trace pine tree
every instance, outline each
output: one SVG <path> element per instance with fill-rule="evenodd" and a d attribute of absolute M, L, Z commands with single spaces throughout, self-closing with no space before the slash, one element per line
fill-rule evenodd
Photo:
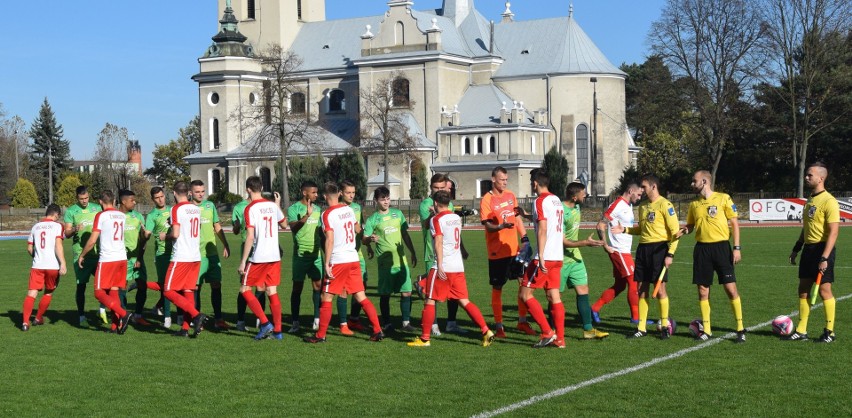
<path fill-rule="evenodd" d="M 422 199 L 427 197 L 429 189 L 428 188 L 429 185 L 428 172 L 424 163 L 419 158 L 414 160 L 411 166 L 411 183 L 409 193 L 409 199 Z"/>
<path fill-rule="evenodd" d="M 548 175 L 550 180 L 549 189 L 550 193 L 554 194 L 562 200 L 565 198 L 565 190 L 569 182 L 568 177 L 569 170 L 566 158 L 558 152 L 555 146 L 546 153 L 542 167 Z"/>
<path fill-rule="evenodd" d="M 53 191 L 50 186 L 57 187 L 62 173 L 72 168 L 73 162 L 70 156 L 70 142 L 63 139 L 63 128 L 57 121 L 47 98 L 45 98 L 38 115 L 30 127 L 29 136 L 32 141 L 30 145 L 30 169 L 29 178 L 34 179 L 38 194 L 42 197 L 42 204 L 52 203 L 53 197 Z M 51 166 L 50 155 L 52 155 L 52 170 Z"/>
<path fill-rule="evenodd" d="M 341 155 L 337 155 L 331 158 L 328 164 L 327 173 L 327 177 L 328 181 L 340 182 L 346 179 L 356 185 L 356 201 L 363 201 L 366 199 L 367 185 L 366 170 L 362 154 L 356 150 L 352 149 Z"/>

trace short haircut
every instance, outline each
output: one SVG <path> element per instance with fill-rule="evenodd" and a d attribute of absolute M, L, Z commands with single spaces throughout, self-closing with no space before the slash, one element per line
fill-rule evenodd
<path fill-rule="evenodd" d="M 436 191 L 432 196 L 434 202 L 443 206 L 448 206 L 451 200 L 450 193 L 444 190 Z"/>
<path fill-rule="evenodd" d="M 341 191 L 346 188 L 349 187 L 351 187 L 356 188 L 355 184 L 351 181 L 347 179 L 344 180 L 340 182 L 340 187 Z"/>
<path fill-rule="evenodd" d="M 75 191 L 76 192 L 76 196 L 78 196 L 89 193 L 88 192 L 88 187 L 83 185 L 79 186 L 78 186 Z"/>
<path fill-rule="evenodd" d="M 45 216 L 50 216 L 55 214 L 60 215 L 61 213 L 61 209 L 59 205 L 54 203 L 53 203 L 49 205 L 48 205 L 46 209 Z"/>
<path fill-rule="evenodd" d="M 303 191 L 310 188 L 318 188 L 318 186 L 316 182 L 309 180 L 307 180 L 302 182 L 300 189 L 301 190 Z"/>
<path fill-rule="evenodd" d="M 508 174 L 507 170 L 503 167 L 501 166 L 497 166 L 492 170 L 491 175 L 493 177 L 497 177 L 495 176 L 499 173 L 505 174 Z"/>
<path fill-rule="evenodd" d="M 581 191 L 587 187 L 585 185 L 579 182 L 570 182 L 566 187 L 565 195 L 568 199 L 572 198 L 577 195 Z"/>
<path fill-rule="evenodd" d="M 537 182 L 540 186 L 545 187 L 549 187 L 549 177 L 544 169 L 538 168 L 540 169 L 535 169 L 531 171 L 531 180 Z"/>
<path fill-rule="evenodd" d="M 326 195 L 332 195 L 340 193 L 340 189 L 337 183 L 333 182 L 326 182 L 323 187 L 323 194 Z"/>
<path fill-rule="evenodd" d="M 430 185 L 438 183 L 441 183 L 449 181 L 449 179 L 447 175 L 442 173 L 436 173 L 431 177 L 430 181 Z"/>
<path fill-rule="evenodd" d="M 827 170 L 828 168 L 826 164 L 821 161 L 816 161 L 814 162 L 808 166 L 808 168 L 813 167 L 823 168 Z"/>
<path fill-rule="evenodd" d="M 120 201 L 126 197 L 136 196 L 135 195 L 135 193 L 131 190 L 125 189 L 121 189 L 123 190 L 119 190 L 118 196 Z"/>
<path fill-rule="evenodd" d="M 377 200 L 388 197 L 390 196 L 390 192 L 388 188 L 384 186 L 378 186 L 374 191 L 374 200 Z"/>
<path fill-rule="evenodd" d="M 659 188 L 660 181 L 658 177 L 656 175 L 652 174 L 647 174 L 643 176 L 642 176 L 641 180 L 642 182 L 646 182 L 651 186 L 656 186 Z"/>
<path fill-rule="evenodd" d="M 261 178 L 258 176 L 251 176 L 246 179 L 245 184 L 246 189 L 255 192 L 263 192 L 263 186 Z"/>
<path fill-rule="evenodd" d="M 157 194 L 163 192 L 164 194 L 164 190 L 163 187 L 159 186 L 155 186 L 150 189 L 150 196 L 152 197 Z"/>
<path fill-rule="evenodd" d="M 189 192 L 189 188 L 186 182 L 184 181 L 179 181 L 174 184 L 172 191 L 178 194 L 185 195 Z"/>
<path fill-rule="evenodd" d="M 191 187 L 200 186 L 204 186 L 204 182 L 201 180 L 193 180 L 190 184 Z"/>
<path fill-rule="evenodd" d="M 114 203 L 115 199 L 115 195 L 113 191 L 109 189 L 104 189 L 100 194 L 100 200 L 103 202 L 107 202 Z"/>
<path fill-rule="evenodd" d="M 634 179 L 630 179 L 632 180 L 629 180 L 624 184 L 623 189 L 619 193 L 623 194 L 627 192 L 632 189 L 637 189 L 641 188 L 641 187 L 638 181 Z"/>

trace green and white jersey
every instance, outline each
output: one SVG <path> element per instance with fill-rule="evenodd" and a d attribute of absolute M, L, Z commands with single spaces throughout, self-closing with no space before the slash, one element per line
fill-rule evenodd
<path fill-rule="evenodd" d="M 145 221 L 142 215 L 138 212 L 134 210 L 126 213 L 126 217 L 124 229 L 124 241 L 128 259 L 138 257 L 140 250 L 139 245 L 140 235 L 144 228 Z"/>
<path fill-rule="evenodd" d="M 319 256 L 319 241 L 318 236 L 321 217 L 321 209 L 317 204 L 312 204 L 312 211 L 311 215 L 297 233 L 293 234 L 294 244 L 294 255 Z M 290 206 L 287 211 L 287 218 L 288 222 L 296 222 L 307 214 L 307 206 L 299 201 Z"/>
<path fill-rule="evenodd" d="M 349 206 L 353 211 L 355 215 L 356 222 L 361 223 L 362 219 L 362 209 L 361 205 L 356 202 L 352 202 Z M 363 230 L 364 225 L 360 225 L 362 226 L 362 233 L 357 235 L 356 240 L 356 250 L 358 253 L 360 262 L 364 260 L 364 258 L 361 247 L 362 247 L 362 239 L 364 235 Z"/>
<path fill-rule="evenodd" d="M 65 213 L 64 218 L 65 224 L 70 223 L 78 229 L 72 240 L 72 247 L 74 258 L 78 258 L 90 236 L 93 228 L 94 219 L 97 213 L 103 211 L 99 204 L 89 202 L 85 209 L 76 203 L 68 208 Z M 87 254 L 87 257 L 97 258 L 97 247 Z"/>
<path fill-rule="evenodd" d="M 374 234 L 378 237 L 375 252 L 379 269 L 399 268 L 406 264 L 405 254 L 403 244 L 402 233 L 408 229 L 408 224 L 402 212 L 395 208 L 389 208 L 388 213 L 382 214 L 378 211 L 372 214 L 365 222 L 363 231 L 365 236 L 370 236 Z"/>
<path fill-rule="evenodd" d="M 245 210 L 249 203 L 249 200 L 243 200 L 235 205 L 233 209 L 232 218 L 232 222 L 234 225 L 239 224 L 241 229 L 240 235 L 241 237 L 241 242 L 245 242 L 247 235 L 247 230 L 245 227 Z"/>
<path fill-rule="evenodd" d="M 433 265 L 434 257 L 433 240 L 430 233 L 429 234 L 430 228 L 429 220 L 432 216 L 430 210 L 434 205 L 433 199 L 430 196 L 422 201 L 419 207 L 419 212 L 421 223 L 421 228 L 424 245 L 424 265 L 429 266 Z M 451 201 L 448 208 L 452 212 L 454 212 L 454 206 Z"/>
<path fill-rule="evenodd" d="M 203 257 L 213 257 L 218 255 L 216 243 L 216 236 L 214 224 L 220 222 L 217 210 L 215 206 L 212 202 L 206 200 L 197 205 L 200 210 L 200 248 Z"/>
<path fill-rule="evenodd" d="M 168 231 L 169 227 L 169 219 L 171 210 L 171 206 L 166 206 L 161 209 L 154 208 L 146 215 L 145 230 L 151 232 L 152 234 L 155 245 L 155 255 L 158 256 L 171 253 L 172 242 L 168 240 L 160 240 L 160 234 Z"/>
<path fill-rule="evenodd" d="M 581 213 L 579 205 L 576 205 L 572 208 L 563 202 L 563 208 L 564 212 L 563 219 L 563 237 L 569 240 L 578 241 L 580 224 L 581 222 Z M 568 264 L 582 262 L 582 256 L 579 248 L 573 248 L 563 247 L 563 263 Z"/>

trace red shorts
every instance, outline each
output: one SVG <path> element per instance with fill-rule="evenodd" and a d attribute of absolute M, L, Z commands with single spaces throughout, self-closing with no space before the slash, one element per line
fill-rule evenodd
<path fill-rule="evenodd" d="M 466 283 L 465 272 L 445 272 L 447 279 L 443 280 L 438 277 L 436 269 L 431 269 L 424 280 L 424 293 L 426 298 L 442 302 L 448 299 L 457 300 L 464 299 L 468 299 L 468 293 Z"/>
<path fill-rule="evenodd" d="M 561 271 L 563 262 L 546 260 L 544 265 L 547 269 L 547 273 L 541 272 L 538 267 L 539 260 L 532 260 L 528 266 L 521 283 L 521 286 L 536 289 L 543 289 L 547 290 L 554 289 L 560 289 L 561 285 Z"/>
<path fill-rule="evenodd" d="M 59 270 L 31 269 L 28 290 L 55 290 L 59 281 Z"/>
<path fill-rule="evenodd" d="M 277 286 L 280 284 L 281 268 L 280 260 L 275 262 L 265 263 L 247 263 L 246 271 L 243 277 L 242 286 Z"/>
<path fill-rule="evenodd" d="M 634 276 L 635 264 L 633 259 L 630 253 L 613 252 L 608 255 L 613 265 L 613 277 L 615 278 L 624 279 L 631 278 Z"/>
<path fill-rule="evenodd" d="M 95 290 L 101 289 L 101 290 L 113 288 L 126 288 L 127 266 L 127 260 L 118 260 L 120 261 L 100 262 L 99 261 L 95 272 Z"/>
<path fill-rule="evenodd" d="M 338 295 L 343 293 L 354 294 L 365 290 L 360 267 L 360 262 L 353 262 L 333 265 L 331 271 L 334 279 L 325 278 L 323 282 L 323 286 L 322 290 L 327 293 Z"/>
<path fill-rule="evenodd" d="M 173 261 L 169 263 L 165 280 L 163 291 L 172 291 L 195 290 L 200 270 L 200 261 L 192 262 L 179 262 Z"/>

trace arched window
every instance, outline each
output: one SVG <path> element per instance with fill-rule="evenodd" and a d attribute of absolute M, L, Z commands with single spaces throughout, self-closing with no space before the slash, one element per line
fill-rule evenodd
<path fill-rule="evenodd" d="M 470 155 L 471 153 L 471 149 L 470 138 L 466 137 L 462 137 L 462 155 Z"/>
<path fill-rule="evenodd" d="M 395 45 L 400 46 L 405 44 L 404 33 L 404 25 L 402 22 L 398 21 L 395 26 Z"/>
<path fill-rule="evenodd" d="M 290 98 L 290 107 L 291 113 L 296 114 L 304 114 L 306 111 L 306 99 L 304 93 L 293 93 Z"/>
<path fill-rule="evenodd" d="M 269 168 L 265 167 L 261 167 L 258 169 L 258 173 L 261 179 L 263 188 L 266 191 L 272 191 L 271 182 L 271 172 Z"/>
<path fill-rule="evenodd" d="M 576 176 L 579 176 L 583 173 L 589 173 L 589 127 L 585 124 L 581 124 L 576 127 L 575 143 L 576 165 Z"/>
<path fill-rule="evenodd" d="M 213 118 L 210 122 L 210 150 L 218 150 L 220 147 L 219 124 L 218 118 Z"/>
<path fill-rule="evenodd" d="M 330 92 L 328 100 L 329 100 L 328 111 L 331 112 L 341 112 L 345 110 L 345 94 L 342 90 L 336 89 Z"/>
<path fill-rule="evenodd" d="M 408 107 L 410 103 L 409 88 L 410 84 L 408 80 L 404 78 L 398 78 L 393 81 L 392 85 L 393 105 L 397 107 Z"/>
<path fill-rule="evenodd" d="M 489 139 L 489 153 L 492 154 L 496 154 L 497 152 L 497 144 L 496 137 L 492 135 Z"/>
<path fill-rule="evenodd" d="M 484 154 L 483 143 L 483 138 L 481 137 L 477 137 L 476 140 L 476 149 L 475 153 L 478 154 Z"/>

